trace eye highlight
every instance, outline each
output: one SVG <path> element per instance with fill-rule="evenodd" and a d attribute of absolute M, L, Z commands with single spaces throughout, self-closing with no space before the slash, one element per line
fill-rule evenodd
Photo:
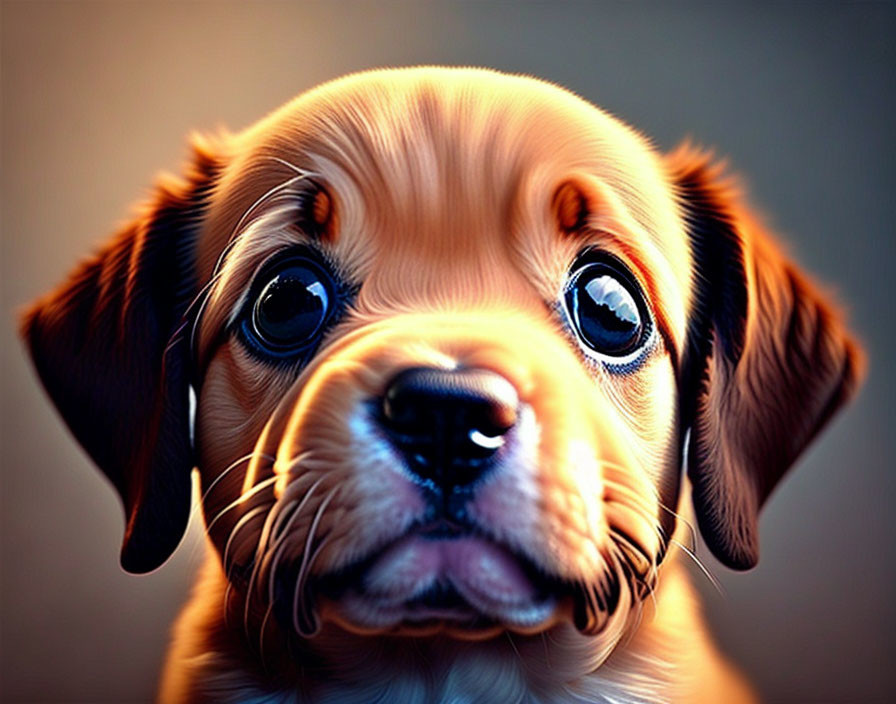
<path fill-rule="evenodd" d="M 652 338 L 652 324 L 644 297 L 633 276 L 623 264 L 614 258 L 608 256 L 595 260 L 587 261 L 573 270 L 564 293 L 564 303 L 567 316 L 577 336 L 586 348 L 586 352 L 612 365 L 619 365 L 635 362 Z"/>
<path fill-rule="evenodd" d="M 334 278 L 323 265 L 310 255 L 293 253 L 265 266 L 254 282 L 240 328 L 241 336 L 253 352 L 278 359 L 297 358 L 312 353 L 337 308 L 338 294 Z"/>

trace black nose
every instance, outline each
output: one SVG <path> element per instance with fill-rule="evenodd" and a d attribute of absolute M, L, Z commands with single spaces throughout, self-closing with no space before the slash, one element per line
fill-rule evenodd
<path fill-rule="evenodd" d="M 394 443 L 405 456 L 411 469 L 422 478 L 431 480 L 443 489 L 470 484 L 486 469 L 491 459 L 504 444 L 506 434 L 517 422 L 518 397 L 514 386 L 500 374 L 484 369 L 447 370 L 431 368 L 412 368 L 403 371 L 392 379 L 385 392 L 382 403 L 384 424 Z"/>

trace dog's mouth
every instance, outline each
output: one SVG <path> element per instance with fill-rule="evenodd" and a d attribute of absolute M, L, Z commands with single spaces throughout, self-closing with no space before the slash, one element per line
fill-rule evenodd
<path fill-rule="evenodd" d="M 548 575 L 526 556 L 472 529 L 443 519 L 416 527 L 372 555 L 317 580 L 315 591 L 323 607 L 322 612 L 345 628 L 364 633 L 387 631 L 414 634 L 446 630 L 462 637 L 486 636 L 503 629 L 530 634 L 546 629 L 568 612 L 572 599 L 572 588 L 568 583 Z"/>

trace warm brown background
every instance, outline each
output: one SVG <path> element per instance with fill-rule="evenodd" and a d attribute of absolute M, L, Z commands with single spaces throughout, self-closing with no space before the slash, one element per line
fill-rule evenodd
<path fill-rule="evenodd" d="M 893 702 L 896 678 L 892 654 L 896 629 L 893 507 L 896 496 L 893 347 L 896 337 L 892 300 L 896 211 L 896 49 L 896 14 L 891 6 L 803 4 L 757 10 L 667 5 L 430 3 L 234 4 L 32 3 L 2 4 L 2 342 L 2 582 L 0 699 L 11 702 L 144 701 L 151 698 L 170 624 L 200 557 L 197 527 L 167 566 L 149 577 L 125 576 L 116 565 L 123 521 L 116 496 L 68 435 L 41 391 L 13 333 L 12 310 L 51 286 L 123 217 L 160 169 L 178 166 L 188 129 L 246 125 L 303 89 L 346 72 L 375 66 L 423 63 L 474 64 L 536 74 L 569 87 L 651 134 L 663 149 L 690 133 L 730 156 L 801 261 L 839 292 L 870 350 L 872 374 L 860 400 L 836 421 L 774 497 L 763 516 L 762 564 L 750 574 L 732 574 L 701 553 L 728 593 L 719 597 L 701 581 L 720 640 L 773 702 Z"/>

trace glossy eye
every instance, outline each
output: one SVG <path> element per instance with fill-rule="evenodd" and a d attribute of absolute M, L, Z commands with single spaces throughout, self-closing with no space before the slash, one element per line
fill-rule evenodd
<path fill-rule="evenodd" d="M 286 356 L 306 348 L 316 341 L 333 307 L 334 297 L 331 280 L 321 267 L 311 260 L 303 258 L 294 258 L 280 265 L 261 279 L 263 283 L 253 305 L 250 318 L 243 327 L 252 339 L 267 352 L 276 356 Z"/>
<path fill-rule="evenodd" d="M 638 350 L 646 341 L 649 323 L 643 298 L 638 287 L 623 266 L 614 262 L 596 262 L 586 264 L 574 272 L 567 287 L 565 301 L 568 314 L 578 336 L 591 349 L 603 355 L 614 358 L 623 358 Z"/>

